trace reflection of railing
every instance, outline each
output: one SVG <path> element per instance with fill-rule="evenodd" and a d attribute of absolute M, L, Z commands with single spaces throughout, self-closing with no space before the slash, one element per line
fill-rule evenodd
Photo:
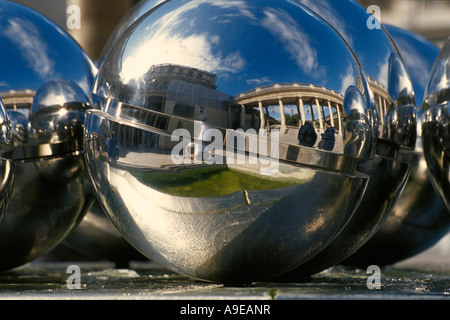
<path fill-rule="evenodd" d="M 329 95 L 338 97 L 342 97 L 342 95 L 335 91 L 327 88 L 316 85 L 311 84 L 291 83 L 278 83 L 276 84 L 272 84 L 259 87 L 249 90 L 245 92 L 233 99 L 240 98 L 254 94 L 259 94 L 263 92 L 272 91 L 278 89 L 282 89 L 289 88 L 287 89 L 298 88 L 310 90 L 317 90 L 320 92 L 328 93 Z"/>
<path fill-rule="evenodd" d="M 271 132 L 265 138 L 256 130 L 252 133 L 247 131 L 211 126 L 212 129 L 217 129 L 223 139 L 222 141 L 204 141 L 204 144 L 213 145 L 218 149 L 229 151 L 237 152 L 241 151 L 248 155 L 255 152 L 250 148 L 247 140 L 258 141 L 258 147 L 261 143 L 271 149 L 271 144 L 275 144 L 279 151 L 277 154 L 276 160 L 296 163 L 311 166 L 316 166 L 331 170 L 336 170 L 348 172 L 354 172 L 358 159 L 346 156 L 341 153 L 328 152 L 314 148 L 306 147 L 271 138 Z M 195 123 L 201 123 L 200 122 L 135 106 L 122 104 L 121 111 L 125 110 L 129 117 L 123 117 L 126 115 L 121 113 L 125 128 L 119 129 L 123 125 L 119 122 L 116 132 L 127 135 L 127 132 L 132 134 L 133 128 L 147 128 L 149 132 L 154 132 L 164 139 L 175 141 L 175 144 L 179 143 L 180 139 L 185 138 L 177 135 L 165 126 L 154 125 L 157 123 L 145 119 L 154 119 L 165 117 L 167 122 L 179 122 L 181 128 L 187 129 L 190 133 L 192 142 L 198 141 L 199 137 L 197 137 L 195 130 L 189 130 L 196 127 Z M 237 138 L 243 138 L 247 143 L 230 143 L 230 137 Z M 141 118 L 136 118 L 132 115 L 141 115 Z M 257 147 L 258 156 L 260 156 L 260 151 Z M 267 156 L 271 155 L 269 150 Z"/>
<path fill-rule="evenodd" d="M 202 82 L 207 85 L 215 87 L 216 81 L 217 76 L 204 70 L 199 69 L 181 65 L 173 64 L 160 64 L 158 65 L 153 65 L 147 73 L 147 76 L 153 77 L 157 75 L 168 77 L 169 79 L 173 79 L 175 77 L 179 78 L 194 79 Z M 150 80 L 149 83 L 153 83 Z"/>
<path fill-rule="evenodd" d="M 30 114 L 32 109 L 33 99 L 37 91 L 26 89 L 28 90 L 12 90 L 0 92 L 0 96 L 6 109 L 13 110 L 26 109 L 26 114 Z"/>

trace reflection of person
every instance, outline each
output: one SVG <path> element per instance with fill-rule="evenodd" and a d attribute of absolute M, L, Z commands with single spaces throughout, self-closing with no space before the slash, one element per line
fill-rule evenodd
<path fill-rule="evenodd" d="M 319 149 L 327 150 L 328 151 L 332 151 L 334 147 L 335 143 L 335 130 L 331 125 L 330 121 L 326 121 L 326 129 L 324 133 L 322 135 L 322 139 L 320 143 L 319 144 Z"/>
<path fill-rule="evenodd" d="M 107 139 L 106 143 L 108 156 L 111 159 L 116 160 L 118 156 L 118 152 L 117 143 L 114 132 L 112 132 L 111 137 Z"/>
<path fill-rule="evenodd" d="M 300 129 L 298 135 L 299 144 L 303 146 L 312 147 L 313 147 L 317 139 L 317 135 L 313 126 L 308 120 Z"/>

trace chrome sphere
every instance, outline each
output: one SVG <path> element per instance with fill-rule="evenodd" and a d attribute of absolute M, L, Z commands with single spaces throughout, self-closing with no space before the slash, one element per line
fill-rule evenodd
<path fill-rule="evenodd" d="M 415 151 L 410 153 L 411 173 L 407 183 L 402 193 L 387 219 L 373 237 L 356 253 L 344 263 L 365 266 L 375 263 L 379 265 L 388 265 L 410 257 L 429 248 L 444 236 L 450 229 L 450 216 L 447 209 L 436 194 L 431 183 L 427 170 L 427 165 L 423 155 L 422 140 L 422 107 L 417 107 L 418 137 Z M 412 78 L 416 100 L 420 104 L 423 100 L 425 88 L 434 63 L 439 53 L 439 48 L 429 41 L 412 32 L 388 25 L 385 26 L 404 58 Z"/>
<path fill-rule="evenodd" d="M 167 0 L 140 0 L 131 8 L 125 16 L 120 22 L 110 36 L 102 51 L 99 61 L 103 61 L 108 53 L 115 47 L 115 44 L 119 39 L 126 31 L 130 26 L 145 14 L 151 10 L 155 8 L 160 4 Z"/>
<path fill-rule="evenodd" d="M 450 59 L 450 37 L 442 48 L 434 64 L 425 92 L 425 97 L 423 105 L 422 131 L 423 147 L 425 157 L 433 186 L 446 207 L 450 210 L 450 196 L 449 153 L 448 148 L 450 139 L 448 122 L 450 118 L 449 114 L 450 98 L 450 69 L 449 65 Z"/>
<path fill-rule="evenodd" d="M 0 1 L 0 56 L 2 76 L 0 82 L 0 96 L 3 100 L 12 127 L 14 146 L 9 152 L 2 153 L 4 157 L 14 162 L 15 181 L 12 189 L 10 202 L 0 225 L 0 270 L 8 270 L 40 257 L 59 243 L 77 223 L 82 215 L 88 199 L 93 195 L 83 156 L 83 124 L 86 110 L 92 106 L 90 90 L 96 71 L 90 59 L 72 38 L 61 28 L 44 16 L 29 8 L 12 2 Z"/>
<path fill-rule="evenodd" d="M 93 259 L 109 260 L 114 262 L 119 267 L 125 267 L 133 260 L 144 260 L 145 258 L 130 245 L 123 237 L 104 212 L 97 200 L 95 198 L 92 204 L 90 204 L 83 219 L 77 226 L 63 241 L 63 245 L 75 251 L 83 254 Z M 108 53 L 115 47 L 115 44 L 126 30 L 137 20 L 150 10 L 166 0 L 143 0 L 135 4 L 114 30 L 104 48 L 99 61 L 103 61 Z"/>
<path fill-rule="evenodd" d="M 95 261 L 102 260 L 107 260 L 115 263 L 116 268 L 128 268 L 131 261 L 143 261 L 148 260 L 126 241 L 116 227 L 112 224 L 110 219 L 106 216 L 97 199 L 92 199 L 87 208 L 82 220 L 62 241 L 62 245 Z"/>
<path fill-rule="evenodd" d="M 4 106 L 2 99 L 0 97 L 0 182 L 0 224 L 4 214 L 8 205 L 10 199 L 12 187 L 14 179 L 14 163 L 10 160 L 6 159 L 1 156 L 2 153 L 9 152 L 13 147 L 13 130 Z"/>
<path fill-rule="evenodd" d="M 383 26 L 372 29 L 367 26 L 367 22 L 371 19 L 371 15 L 356 1 L 306 0 L 297 0 L 325 20 L 336 29 L 349 45 L 362 65 L 373 93 L 380 117 L 380 121 L 375 158 L 369 161 L 364 159 L 358 161 L 357 170 L 371 177 L 368 186 L 360 205 L 347 225 L 328 247 L 305 264 L 287 274 L 283 275 L 283 279 L 290 281 L 304 278 L 328 268 L 341 262 L 354 253 L 366 242 L 372 237 L 387 218 L 393 206 L 399 197 L 409 177 L 411 163 L 402 153 L 409 153 L 414 149 L 416 141 L 416 122 L 415 99 L 413 85 L 406 66 L 401 55 Z"/>
<path fill-rule="evenodd" d="M 355 56 L 342 39 L 329 25 L 302 5 L 286 0 L 223 2 L 201 0 L 187 1 L 166 1 L 138 20 L 123 35 L 101 64 L 93 91 L 101 100 L 101 110 L 88 110 L 85 129 L 85 156 L 98 199 L 117 228 L 132 245 L 149 258 L 175 271 L 202 280 L 229 283 L 242 283 L 265 279 L 287 272 L 311 258 L 327 246 L 349 221 L 366 190 L 368 177 L 356 170 L 358 160 L 374 158 L 379 119 L 367 80 Z M 331 150 L 319 149 L 322 135 L 335 137 Z"/>

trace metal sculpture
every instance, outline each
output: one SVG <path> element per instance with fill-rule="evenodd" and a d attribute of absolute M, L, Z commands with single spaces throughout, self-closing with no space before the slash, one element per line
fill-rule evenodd
<path fill-rule="evenodd" d="M 197 1 L 167 1 L 132 25 L 109 52 L 100 67 L 93 91 L 101 101 L 101 110 L 88 110 L 86 119 L 85 154 L 90 174 L 100 203 L 123 236 L 143 254 L 171 269 L 198 279 L 228 283 L 244 283 L 273 277 L 293 269 L 326 248 L 348 223 L 366 190 L 368 176 L 356 170 L 359 161 L 372 161 L 379 132 L 379 118 L 368 82 L 356 58 L 343 40 L 327 23 L 303 6 L 291 1 L 243 1 L 226 3 L 201 0 Z M 307 122 L 311 122 L 318 137 L 325 133 L 327 122 L 335 129 L 335 142 L 332 152 L 318 149 L 320 137 L 311 148 L 299 145 L 298 131 Z"/>

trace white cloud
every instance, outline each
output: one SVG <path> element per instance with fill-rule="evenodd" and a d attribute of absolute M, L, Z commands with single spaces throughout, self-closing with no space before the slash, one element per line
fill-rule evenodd
<path fill-rule="evenodd" d="M 147 28 L 149 37 L 141 40 L 142 45 L 128 56 L 123 63 L 123 72 L 122 76 L 125 82 L 139 77 L 146 73 L 152 65 L 168 63 L 184 65 L 196 68 L 217 74 L 226 73 L 238 73 L 244 68 L 246 63 L 244 59 L 238 51 L 225 55 L 218 51 L 220 40 L 220 36 L 206 32 L 199 34 L 192 34 L 188 37 L 172 32 L 179 26 L 185 23 L 184 17 L 189 17 L 188 12 L 204 2 L 215 6 L 227 8 L 228 7 L 242 6 L 242 14 L 247 15 L 251 13 L 244 7 L 245 3 L 241 1 L 209 0 L 196 0 L 187 3 L 179 8 L 168 13 L 153 25 Z"/>
<path fill-rule="evenodd" d="M 345 75 L 342 75 L 341 78 L 341 87 L 340 91 L 341 93 L 346 92 L 347 88 L 352 85 L 355 85 L 354 64 L 350 63 L 346 70 L 346 71 Z"/>
<path fill-rule="evenodd" d="M 265 17 L 264 17 L 261 22 L 263 26 L 277 38 L 281 42 L 285 49 L 301 70 L 307 74 L 318 76 L 322 76 L 325 69 L 319 65 L 317 50 L 315 48 L 308 34 L 302 31 L 302 29 L 294 19 L 286 12 L 272 8 L 268 8 L 264 10 Z"/>
<path fill-rule="evenodd" d="M 10 39 L 19 49 L 22 56 L 35 73 L 42 79 L 47 78 L 53 70 L 54 66 L 54 62 L 50 56 L 49 50 L 44 41 L 42 35 L 38 32 L 36 27 L 29 21 L 17 17 L 9 19 L 9 24 L 4 31 L 4 35 Z"/>

